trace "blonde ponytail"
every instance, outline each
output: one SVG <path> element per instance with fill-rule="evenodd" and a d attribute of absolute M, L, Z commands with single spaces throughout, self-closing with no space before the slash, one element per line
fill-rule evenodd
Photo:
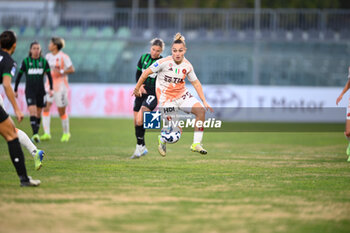
<path fill-rule="evenodd" d="M 173 45 L 174 44 L 176 43 L 177 44 L 181 43 L 185 45 L 186 45 L 185 41 L 185 37 L 180 33 L 178 31 L 174 37 Z"/>

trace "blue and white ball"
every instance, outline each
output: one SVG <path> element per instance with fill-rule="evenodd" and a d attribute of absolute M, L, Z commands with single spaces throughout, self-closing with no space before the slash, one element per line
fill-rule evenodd
<path fill-rule="evenodd" d="M 167 143 L 168 143 L 172 144 L 178 142 L 181 137 L 182 132 L 181 128 L 177 127 L 166 127 L 168 128 L 163 128 L 161 131 L 161 136 L 163 140 Z"/>

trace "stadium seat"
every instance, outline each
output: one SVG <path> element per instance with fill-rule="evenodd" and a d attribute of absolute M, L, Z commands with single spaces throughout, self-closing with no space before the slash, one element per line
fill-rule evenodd
<path fill-rule="evenodd" d="M 94 56 L 90 56 L 89 59 L 83 59 L 83 63 L 82 61 L 80 68 L 85 71 L 93 71 L 97 70 L 99 65 L 101 62 L 101 56 L 104 54 L 102 53 L 95 53 L 95 55 Z M 103 64 L 100 65 L 103 66 Z"/>
<path fill-rule="evenodd" d="M 67 36 L 67 28 L 63 26 L 59 26 L 59 28 L 58 26 L 54 32 L 53 31 L 54 35 L 52 36 L 56 36 L 63 37 L 63 38 Z"/>
<path fill-rule="evenodd" d="M 84 60 L 85 54 L 86 53 L 80 52 L 76 52 L 68 55 L 70 56 L 70 57 L 74 66 L 77 70 L 80 70 L 80 68 Z"/>
<path fill-rule="evenodd" d="M 317 30 L 310 30 L 308 31 L 309 37 L 310 40 L 315 40 L 320 39 L 320 32 Z"/>
<path fill-rule="evenodd" d="M 64 50 L 66 54 L 67 53 L 68 55 L 72 54 L 75 50 L 77 46 L 77 43 L 79 43 L 75 40 L 65 40 L 65 46 Z"/>
<path fill-rule="evenodd" d="M 34 37 L 37 33 L 36 34 L 36 29 L 33 27 L 27 26 L 24 31 L 22 35 L 26 37 Z"/>
<path fill-rule="evenodd" d="M 85 32 L 85 36 L 88 37 L 95 37 L 99 36 L 100 32 L 99 34 L 99 31 L 97 27 L 89 27 Z"/>
<path fill-rule="evenodd" d="M 55 29 L 43 27 L 44 28 L 41 28 L 37 29 L 37 36 L 40 37 L 49 37 L 51 38 L 52 36 L 56 36 Z"/>
<path fill-rule="evenodd" d="M 245 40 L 247 36 L 247 32 L 246 34 L 245 32 L 241 30 L 239 31 L 238 32 L 238 39 L 241 40 Z"/>
<path fill-rule="evenodd" d="M 119 54 L 117 53 L 110 53 L 104 56 L 104 63 L 106 67 L 107 70 L 110 70 L 115 63 Z"/>
<path fill-rule="evenodd" d="M 230 30 L 229 32 L 228 30 L 228 34 L 229 38 L 236 39 L 238 38 L 238 31 L 234 30 Z"/>
<path fill-rule="evenodd" d="M 9 29 L 15 32 L 17 36 L 20 35 L 21 35 L 21 31 L 20 27 L 14 26 L 16 27 L 12 27 Z"/>
<path fill-rule="evenodd" d="M 193 40 L 197 39 L 198 35 L 198 34 L 195 30 L 191 30 L 186 32 L 186 37 L 191 40 Z"/>
<path fill-rule="evenodd" d="M 344 30 L 340 32 L 340 35 L 341 39 L 345 40 L 346 39 L 350 39 L 350 31 L 348 30 Z"/>
<path fill-rule="evenodd" d="M 94 41 L 91 46 L 91 50 L 95 51 L 108 50 L 105 52 L 108 52 L 109 41 L 103 40 L 97 40 L 99 41 Z"/>
<path fill-rule="evenodd" d="M 101 32 L 101 36 L 107 38 L 112 37 L 114 34 L 114 29 L 112 27 L 108 26 L 107 26 L 103 28 Z"/>
<path fill-rule="evenodd" d="M 210 30 L 212 31 L 207 31 L 207 37 L 209 38 L 213 38 L 222 39 L 224 36 L 224 31 L 222 30 Z"/>
<path fill-rule="evenodd" d="M 28 40 L 20 39 L 17 41 L 16 52 L 24 50 L 26 50 L 28 53 L 30 44 L 32 41 Z"/>
<path fill-rule="evenodd" d="M 303 31 L 301 30 L 292 30 L 294 31 L 290 31 L 291 35 L 291 39 L 293 39 L 295 41 L 301 41 L 302 39 Z M 287 39 L 289 39 L 288 35 L 286 35 L 287 37 Z"/>
<path fill-rule="evenodd" d="M 76 26 L 75 28 L 74 26 L 70 32 L 70 36 L 75 37 L 80 37 L 84 34 L 83 33 L 82 27 Z"/>
<path fill-rule="evenodd" d="M 321 35 L 320 33 L 320 39 L 323 40 L 332 40 L 334 37 L 335 32 L 333 31 L 325 31 L 324 33 L 323 31 Z"/>
<path fill-rule="evenodd" d="M 124 48 L 125 44 L 125 42 L 124 41 L 120 41 L 116 40 L 117 41 L 113 41 L 109 43 L 109 50 L 115 52 L 119 52 Z"/>
<path fill-rule="evenodd" d="M 125 39 L 128 39 L 131 35 L 130 29 L 126 27 L 120 27 L 117 32 L 117 37 Z"/>
<path fill-rule="evenodd" d="M 28 40 L 22 39 L 24 37 L 20 37 L 17 42 L 16 51 L 13 55 L 13 59 L 17 62 L 18 66 L 20 66 L 23 59 L 28 56 L 29 48 L 31 42 L 33 42 Z"/>
<path fill-rule="evenodd" d="M 91 49 L 92 43 L 94 43 L 90 40 L 87 39 L 83 40 L 74 40 L 74 42 L 73 42 L 75 45 L 78 51 L 83 51 L 83 52 Z"/>
<path fill-rule="evenodd" d="M 142 35 L 143 33 L 143 38 L 147 40 L 151 39 L 153 35 L 151 30 L 145 29 L 147 30 L 143 30 Z"/>
<path fill-rule="evenodd" d="M 165 40 L 168 36 L 168 34 L 166 30 L 161 30 L 159 33 L 159 37 Z"/>

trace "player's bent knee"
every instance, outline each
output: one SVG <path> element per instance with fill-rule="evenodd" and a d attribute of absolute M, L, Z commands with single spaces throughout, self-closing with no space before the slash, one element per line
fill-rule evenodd
<path fill-rule="evenodd" d="M 15 126 L 13 124 L 10 118 L 7 118 L 6 120 L 0 123 L 0 130 L 1 130 L 0 134 L 4 137 L 6 141 L 11 141 L 18 137 Z"/>
<path fill-rule="evenodd" d="M 18 136 L 15 132 L 14 134 L 9 135 L 6 137 L 5 138 L 6 141 L 11 141 L 19 137 Z"/>
<path fill-rule="evenodd" d="M 201 106 L 199 107 L 197 107 L 194 113 L 198 118 L 205 118 L 205 109 Z"/>
<path fill-rule="evenodd" d="M 51 102 L 46 102 L 46 103 L 43 109 L 44 112 L 49 112 L 52 104 Z"/>
<path fill-rule="evenodd" d="M 60 117 L 64 116 L 66 114 L 66 110 L 65 107 L 60 108 L 62 107 L 58 108 L 58 110 Z"/>
<path fill-rule="evenodd" d="M 143 125 L 143 118 L 142 117 L 138 117 L 136 120 L 136 125 L 140 126 Z"/>
<path fill-rule="evenodd" d="M 350 137 L 350 131 L 345 131 L 344 133 L 346 137 Z"/>
<path fill-rule="evenodd" d="M 136 126 L 142 126 L 143 124 L 142 117 L 141 119 L 137 119 L 136 122 Z"/>
<path fill-rule="evenodd" d="M 142 126 L 143 124 L 143 116 L 144 112 L 147 112 L 152 111 L 150 109 L 144 106 L 142 106 L 139 111 L 136 117 L 136 118 L 135 122 L 137 126 Z"/>

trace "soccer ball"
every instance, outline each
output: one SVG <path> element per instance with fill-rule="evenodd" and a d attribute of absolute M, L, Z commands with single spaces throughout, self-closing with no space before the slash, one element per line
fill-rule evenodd
<path fill-rule="evenodd" d="M 182 132 L 181 128 L 177 127 L 166 127 L 168 128 L 163 128 L 161 131 L 161 136 L 164 141 L 171 144 L 176 143 L 180 139 Z"/>

